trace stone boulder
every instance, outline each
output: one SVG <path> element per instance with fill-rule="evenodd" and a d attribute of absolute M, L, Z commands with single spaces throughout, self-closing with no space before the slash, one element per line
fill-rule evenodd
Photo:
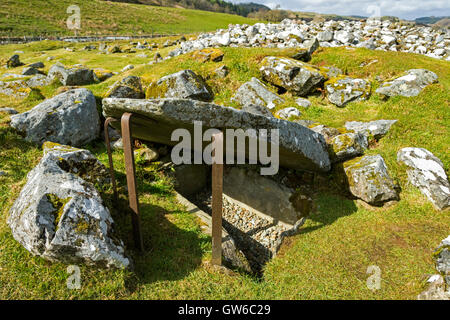
<path fill-rule="evenodd" d="M 295 54 L 291 57 L 294 59 L 306 62 L 309 62 L 311 59 L 311 55 L 318 49 L 320 45 L 318 39 L 314 38 L 310 40 L 307 40 L 302 44 L 302 48 L 299 48 Z"/>
<path fill-rule="evenodd" d="M 280 117 L 279 118 L 287 120 L 288 119 L 291 117 L 297 117 L 301 116 L 301 113 L 297 108 L 293 107 L 290 107 L 279 110 L 280 111 L 276 112 L 276 116 Z"/>
<path fill-rule="evenodd" d="M 406 165 L 408 178 L 410 183 L 420 189 L 420 190 L 432 203 L 438 210 L 443 210 L 450 207 L 450 185 L 441 161 L 428 150 L 421 148 L 402 148 L 397 154 L 397 161 Z"/>
<path fill-rule="evenodd" d="M 371 86 L 369 81 L 361 79 L 357 79 L 346 76 L 338 76 L 337 78 L 332 78 L 325 83 L 325 88 L 327 95 L 329 101 L 339 107 L 343 107 L 348 103 L 352 101 L 360 101 L 365 100 L 369 97 L 370 93 Z"/>
<path fill-rule="evenodd" d="M 306 109 L 310 107 L 311 106 L 311 102 L 309 100 L 302 98 L 297 98 L 295 101 L 297 105 Z"/>
<path fill-rule="evenodd" d="M 224 129 L 278 129 L 279 141 L 279 158 L 280 166 L 301 169 L 326 172 L 330 170 L 330 162 L 325 141 L 322 136 L 299 124 L 283 120 L 263 116 L 237 110 L 233 108 L 220 106 L 215 104 L 185 99 L 155 99 L 147 100 L 104 98 L 103 102 L 103 116 L 120 119 L 123 113 L 130 112 L 144 116 L 141 121 L 136 121 L 133 126 L 133 135 L 138 139 L 170 145 L 174 145 L 178 143 L 170 140 L 173 130 L 182 128 L 190 131 L 192 136 L 194 121 L 202 122 L 203 130 L 210 128 Z M 116 122 L 111 125 L 117 126 Z"/>
<path fill-rule="evenodd" d="M 303 62 L 288 58 L 270 56 L 264 58 L 260 70 L 264 80 L 276 86 L 284 89 L 300 96 L 305 96 L 322 83 L 325 79 L 319 68 Z"/>
<path fill-rule="evenodd" d="M 182 71 L 163 77 L 155 83 L 150 84 L 146 92 L 146 99 L 157 98 L 172 98 L 191 99 L 203 101 L 213 101 L 214 96 L 203 79 L 191 70 L 182 70 Z"/>
<path fill-rule="evenodd" d="M 375 139 L 379 139 L 386 135 L 389 130 L 393 124 L 397 122 L 397 120 L 376 120 L 374 121 L 366 122 L 350 121 L 345 123 L 345 128 L 352 131 L 356 132 L 360 132 L 367 136 L 367 137 L 371 136 L 375 138 Z"/>
<path fill-rule="evenodd" d="M 237 91 L 232 100 L 238 103 L 243 106 L 250 105 L 258 105 L 266 107 L 269 109 L 273 109 L 277 104 L 285 102 L 284 100 L 277 95 L 268 90 L 266 86 L 260 81 L 257 78 L 253 77 L 250 81 L 243 84 Z"/>
<path fill-rule="evenodd" d="M 20 58 L 18 54 L 16 54 L 12 56 L 7 60 L 6 65 L 7 68 L 15 68 L 23 65 L 23 64 L 20 60 Z"/>
<path fill-rule="evenodd" d="M 366 136 L 361 133 L 348 132 L 348 133 L 339 134 L 331 138 L 329 143 L 330 157 L 332 160 L 332 162 L 338 162 L 358 156 L 362 155 L 368 147 L 368 141 Z"/>
<path fill-rule="evenodd" d="M 91 91 L 82 88 L 64 92 L 50 99 L 44 101 L 25 113 L 11 116 L 11 126 L 25 134 L 25 140 L 41 145 L 45 141 L 49 141 L 76 146 L 80 146 L 89 142 L 97 138 L 100 130 L 100 122 L 95 98 Z"/>
<path fill-rule="evenodd" d="M 202 63 L 208 62 L 210 61 L 214 62 L 218 62 L 222 61 L 224 54 L 222 50 L 215 48 L 207 48 L 193 52 L 192 57 L 196 60 Z"/>
<path fill-rule="evenodd" d="M 127 268 L 130 264 L 130 260 L 125 256 L 123 243 L 114 236 L 113 227 L 114 223 L 109 211 L 104 205 L 99 193 L 95 188 L 93 183 L 104 181 L 107 176 L 107 170 L 89 151 L 51 143 L 44 145 L 44 156 L 36 167 L 28 174 L 26 183 L 11 209 L 8 224 L 11 228 L 14 238 L 30 252 L 47 260 L 69 264 L 84 264 L 97 267 L 116 268 Z"/>
<path fill-rule="evenodd" d="M 379 155 L 368 156 L 360 157 L 343 163 L 343 166 L 347 179 L 350 192 L 356 197 L 364 201 L 369 204 L 377 206 L 389 201 L 398 200 L 398 195 L 394 183 L 387 170 L 387 167 L 383 158 Z"/>
<path fill-rule="evenodd" d="M 433 72 L 423 69 L 413 69 L 406 71 L 404 75 L 391 81 L 384 82 L 375 92 L 382 94 L 386 96 L 399 96 L 410 97 L 417 96 L 425 87 L 438 81 L 438 76 Z"/>
<path fill-rule="evenodd" d="M 433 255 L 435 260 L 436 270 L 441 274 L 444 276 L 448 286 L 450 286 L 450 234 L 448 237 L 444 239 L 436 249 Z"/>
<path fill-rule="evenodd" d="M 105 97 L 118 98 L 126 98 L 141 99 L 145 98 L 145 93 L 142 87 L 141 81 L 140 77 L 136 76 L 128 76 L 116 82 L 115 82 L 105 95 Z"/>
<path fill-rule="evenodd" d="M 14 80 L 12 81 L 0 81 L 0 94 L 1 94 L 12 97 L 18 99 L 23 99 L 29 96 L 32 91 L 30 87 L 27 85 L 27 81 L 25 80 Z"/>
<path fill-rule="evenodd" d="M 87 68 L 79 65 L 68 67 L 62 65 L 56 64 L 58 65 L 53 65 L 50 69 L 48 73 L 48 77 L 52 79 L 57 79 L 65 86 L 74 86 L 91 84 L 95 82 L 95 78 L 93 70 Z"/>
<path fill-rule="evenodd" d="M 95 80 L 99 82 L 105 81 L 114 75 L 114 73 L 108 70 L 101 68 L 94 68 L 93 71 L 96 78 Z"/>

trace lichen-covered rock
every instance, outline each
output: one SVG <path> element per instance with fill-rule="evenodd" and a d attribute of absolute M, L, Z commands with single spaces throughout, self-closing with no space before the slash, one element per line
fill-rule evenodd
<path fill-rule="evenodd" d="M 22 72 L 22 75 L 27 75 L 27 76 L 39 74 L 42 74 L 41 71 L 36 68 L 32 67 L 25 67 Z"/>
<path fill-rule="evenodd" d="M 291 57 L 294 59 L 302 61 L 307 62 L 311 60 L 311 55 L 318 49 L 320 45 L 318 40 L 316 39 L 318 38 L 313 38 L 302 43 L 302 48 L 297 49 L 297 52 Z"/>
<path fill-rule="evenodd" d="M 406 71 L 404 75 L 391 81 L 384 82 L 375 92 L 388 96 L 401 96 L 410 97 L 417 96 L 426 86 L 438 82 L 438 76 L 433 72 L 423 69 L 412 69 L 407 71 Z"/>
<path fill-rule="evenodd" d="M 204 63 L 210 61 L 214 62 L 218 62 L 222 61 L 224 55 L 223 51 L 217 48 L 206 48 L 193 52 L 192 57 L 196 60 L 202 63 Z"/>
<path fill-rule="evenodd" d="M 25 140 L 41 145 L 45 141 L 49 141 L 76 146 L 80 146 L 97 138 L 100 130 L 100 122 L 95 98 L 91 91 L 82 88 L 65 92 L 43 102 L 39 104 L 32 109 L 24 113 L 11 116 L 11 126 L 25 134 Z"/>
<path fill-rule="evenodd" d="M 360 133 L 347 132 L 347 133 L 340 134 L 330 139 L 330 156 L 333 162 L 338 162 L 358 156 L 362 155 L 364 152 L 364 150 L 368 148 L 368 142 L 367 137 Z"/>
<path fill-rule="evenodd" d="M 2 107 L 1 109 L 0 107 L 0 112 L 3 112 L 8 114 L 13 115 L 18 113 L 15 109 L 7 107 Z"/>
<path fill-rule="evenodd" d="M 106 80 L 113 76 L 114 74 L 114 73 L 108 70 L 101 68 L 97 68 L 93 69 L 94 74 L 96 78 L 96 80 L 101 82 Z"/>
<path fill-rule="evenodd" d="M 48 73 L 48 77 L 52 79 L 58 79 L 65 86 L 85 85 L 90 84 L 95 82 L 95 79 L 93 70 L 87 68 L 79 65 L 70 67 L 66 67 L 62 65 L 56 64 L 58 65 L 53 65 L 50 69 Z"/>
<path fill-rule="evenodd" d="M 23 65 L 23 64 L 20 60 L 20 59 L 19 55 L 16 54 L 12 56 L 7 60 L 6 65 L 7 68 L 13 68 L 18 67 Z"/>
<path fill-rule="evenodd" d="M 126 98 L 141 99 L 145 98 L 145 94 L 142 86 L 140 77 L 136 76 L 128 76 L 116 82 L 115 82 L 106 94 L 105 97 L 118 98 Z"/>
<path fill-rule="evenodd" d="M 36 75 L 27 80 L 26 81 L 27 86 L 28 86 L 31 88 L 36 88 L 48 85 L 49 84 L 52 82 L 52 79 L 42 74 L 36 74 Z"/>
<path fill-rule="evenodd" d="M 433 255 L 435 260 L 436 268 L 436 270 L 442 274 L 445 278 L 446 282 L 450 289 L 450 234 L 447 238 L 443 239 L 439 246 L 436 249 Z"/>
<path fill-rule="evenodd" d="M 32 91 L 30 87 L 27 84 L 27 80 L 23 80 L 19 79 L 21 80 L 5 81 L 0 81 L 0 94 L 1 94 L 13 97 L 17 99 L 23 99 L 29 96 Z"/>
<path fill-rule="evenodd" d="M 274 85 L 285 89 L 299 96 L 305 96 L 322 83 L 325 79 L 319 68 L 303 62 L 288 58 L 270 56 L 264 58 L 260 70 L 264 80 Z"/>
<path fill-rule="evenodd" d="M 417 300 L 450 300 L 450 286 L 446 284 L 442 275 L 436 274 L 429 277 L 426 284 L 426 288 L 423 292 L 418 295 Z"/>
<path fill-rule="evenodd" d="M 345 127 L 347 130 L 351 130 L 355 132 L 361 132 L 367 136 L 371 136 L 375 138 L 375 139 L 379 139 L 385 135 L 386 135 L 389 130 L 393 124 L 397 122 L 397 120 L 376 120 L 374 121 L 366 122 L 350 121 L 345 123 Z"/>
<path fill-rule="evenodd" d="M 301 113 L 297 108 L 293 107 L 289 107 L 280 110 L 276 112 L 276 116 L 277 116 L 282 119 L 288 119 L 291 117 L 297 117 L 301 116 Z"/>
<path fill-rule="evenodd" d="M 151 83 L 146 92 L 146 99 L 157 98 L 173 98 L 190 99 L 204 101 L 210 101 L 214 98 L 213 94 L 206 84 L 205 81 L 191 70 L 182 70 L 182 71 L 163 77 L 155 83 Z"/>
<path fill-rule="evenodd" d="M 428 150 L 421 148 L 402 148 L 397 155 L 397 160 L 401 163 L 406 164 L 408 179 L 411 184 L 419 188 L 422 193 L 428 198 L 437 209 L 442 210 L 450 207 L 450 185 L 441 161 Z"/>
<path fill-rule="evenodd" d="M 371 86 L 368 80 L 361 79 L 357 79 L 346 76 L 339 76 L 335 78 L 332 78 L 325 83 L 325 87 L 328 99 L 332 103 L 339 107 L 345 106 L 348 103 L 355 100 L 360 101 L 365 100 L 369 97 L 370 93 Z"/>
<path fill-rule="evenodd" d="M 322 125 L 318 124 L 313 121 L 310 122 L 312 123 L 306 123 L 308 127 L 310 127 L 311 130 L 320 134 L 324 137 L 326 142 L 330 144 L 331 139 L 335 137 L 336 136 L 341 134 L 339 130 L 335 128 Z"/>
<path fill-rule="evenodd" d="M 237 91 L 232 100 L 238 103 L 243 106 L 249 105 L 251 104 L 256 105 L 260 105 L 271 109 L 275 108 L 276 104 L 282 103 L 285 101 L 274 93 L 268 90 L 266 86 L 260 81 L 256 78 L 253 77 L 250 81 L 243 84 Z"/>
<path fill-rule="evenodd" d="M 298 124 L 288 121 L 258 115 L 210 103 L 187 99 L 155 99 L 147 100 L 104 98 L 103 103 L 103 116 L 120 119 L 123 113 L 128 112 L 136 113 L 150 119 L 145 123 L 137 123 L 133 126 L 134 138 L 170 145 L 177 144 L 170 139 L 173 130 L 182 128 L 192 132 L 194 121 L 201 121 L 204 129 L 213 128 L 222 130 L 226 133 L 226 129 L 278 129 L 279 143 L 279 160 L 280 166 L 285 167 L 315 171 L 326 172 L 330 170 L 330 162 L 325 141 L 322 136 Z M 118 125 L 112 123 L 113 127 Z"/>
<path fill-rule="evenodd" d="M 89 151 L 61 145 L 45 144 L 44 156 L 39 163 L 27 176 L 27 182 L 11 209 L 8 224 L 11 228 L 14 238 L 33 254 L 54 262 L 62 262 L 68 264 L 84 264 L 97 267 L 118 268 L 127 268 L 130 264 L 130 260 L 125 256 L 122 242 L 115 237 L 113 230 L 113 220 L 93 184 L 95 182 L 101 183 L 107 176 L 107 170 Z"/>
<path fill-rule="evenodd" d="M 332 78 L 335 78 L 340 76 L 343 75 L 343 71 L 340 69 L 336 67 L 332 66 L 321 66 L 320 69 L 322 73 L 325 77 L 328 80 Z"/>
<path fill-rule="evenodd" d="M 348 180 L 348 185 L 351 193 L 356 197 L 372 205 L 381 205 L 387 201 L 398 200 L 398 195 L 395 189 L 394 183 L 387 170 L 387 167 L 383 158 L 379 155 L 360 157 L 343 163 L 344 170 Z"/>

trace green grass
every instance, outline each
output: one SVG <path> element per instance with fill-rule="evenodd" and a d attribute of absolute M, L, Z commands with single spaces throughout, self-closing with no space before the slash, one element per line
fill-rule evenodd
<path fill-rule="evenodd" d="M 48 34 L 53 35 L 73 35 L 73 31 L 67 28 L 66 22 L 70 14 L 65 13 L 70 5 L 78 5 L 81 10 L 81 30 L 78 31 L 78 35 L 138 35 L 155 33 L 160 34 L 183 34 L 210 31 L 220 28 L 227 28 L 228 24 L 254 23 L 257 21 L 236 15 L 194 10 L 122 3 L 99 0 L 51 0 L 47 1 L 35 0 L 2 0 L 0 4 L 0 36 L 28 36 Z"/>
<path fill-rule="evenodd" d="M 414 299 L 421 292 L 426 275 L 435 273 L 431 256 L 434 249 L 449 233 L 450 213 L 437 211 L 417 189 L 408 184 L 404 170 L 396 161 L 396 152 L 403 147 L 424 147 L 441 159 L 449 175 L 450 155 L 448 151 L 450 83 L 449 62 L 412 54 L 339 48 L 326 48 L 314 53 L 312 63 L 319 65 L 334 65 L 346 71 L 349 75 L 367 78 L 373 83 L 372 95 L 368 101 L 350 103 L 344 108 L 334 107 L 318 93 L 309 98 L 313 105 L 307 110 L 301 110 L 303 119 L 311 119 L 327 125 L 338 127 L 351 120 L 395 119 L 399 120 L 368 154 L 380 153 L 385 159 L 391 174 L 402 189 L 400 202 L 385 208 L 370 208 L 359 201 L 350 200 L 339 194 L 339 187 L 325 176 L 316 198 L 317 208 L 298 235 L 286 239 L 277 257 L 267 264 L 262 280 L 236 272 L 229 274 L 216 271 L 206 263 L 210 257 L 210 238 L 201 234 L 198 220 L 174 201 L 171 181 L 152 167 L 138 166 L 137 172 L 142 206 L 145 253 L 139 256 L 132 249 L 131 224 L 120 208 L 111 209 L 119 232 L 136 264 L 135 272 L 98 270 L 82 267 L 82 289 L 68 291 L 65 284 L 68 276 L 65 265 L 47 262 L 30 254 L 14 240 L 6 223 L 8 212 L 26 180 L 26 175 L 38 162 L 43 152 L 27 142 L 8 126 L 9 116 L 0 113 L 0 169 L 8 172 L 8 176 L 0 177 L 0 299 L 287 299 Z M 79 63 L 118 71 L 130 62 L 137 66 L 126 74 L 140 75 L 146 84 L 165 75 L 188 67 L 203 76 L 216 94 L 215 102 L 229 106 L 233 94 L 242 83 L 259 74 L 260 60 L 267 55 L 289 55 L 293 50 L 224 48 L 224 62 L 197 63 L 187 54 L 156 65 L 144 65 L 149 59 L 136 58 L 134 54 L 103 55 L 79 50 L 83 45 L 71 45 L 76 51 L 72 53 L 65 51 L 59 42 L 43 42 L 25 45 L 0 47 L 0 56 L 8 57 L 15 50 L 24 50 L 21 59 L 27 63 L 39 61 L 50 55 L 68 64 Z M 416 98 L 395 97 L 386 101 L 374 92 L 379 83 L 378 79 L 388 79 L 410 68 L 426 68 L 439 75 L 439 83 L 430 85 Z M 23 101 L 0 97 L 0 106 L 14 107 L 21 112 L 28 110 L 44 99 L 36 95 Z M 380 266 L 382 279 L 381 290 L 373 292 L 366 287 L 367 268 L 372 265 Z M 121 74 L 101 83 L 88 86 L 100 100 L 108 86 L 125 75 Z M 122 152 L 113 152 L 122 195 L 125 184 Z M 103 143 L 98 141 L 87 146 L 106 165 L 107 157 Z M 223 63 L 231 69 L 230 75 L 224 79 L 215 79 L 211 72 Z M 41 92 L 47 99 L 55 94 L 57 85 L 42 88 Z M 295 106 L 295 97 L 285 93 L 286 104 L 277 107 Z M 111 207 L 111 190 L 103 190 L 107 204 Z M 361 63 L 375 60 L 379 62 L 360 68 Z M 1 72 L 19 72 L 21 68 Z M 163 55 L 173 48 L 161 50 Z"/>

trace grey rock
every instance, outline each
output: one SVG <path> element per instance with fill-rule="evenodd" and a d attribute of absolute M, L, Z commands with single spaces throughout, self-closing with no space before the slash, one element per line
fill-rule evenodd
<path fill-rule="evenodd" d="M 97 111 L 95 98 L 91 91 L 83 88 L 68 91 L 60 94 L 39 104 L 32 109 L 24 113 L 11 116 L 11 126 L 19 131 L 24 133 L 26 140 L 40 145 L 45 141 L 49 141 L 76 146 L 80 146 L 97 138 L 100 130 L 99 116 Z"/>
<path fill-rule="evenodd" d="M 134 69 L 134 65 L 130 65 L 132 64 L 125 66 L 121 71 L 121 73 L 123 73 L 130 70 Z"/>
<path fill-rule="evenodd" d="M 269 82 L 278 87 L 281 87 L 299 96 L 304 96 L 320 85 L 325 79 L 318 68 L 303 62 L 288 58 L 276 57 L 270 56 L 264 58 L 262 62 L 262 66 L 260 69 L 262 76 L 265 81 Z"/>
<path fill-rule="evenodd" d="M 379 155 L 372 156 L 366 156 L 348 161 L 343 164 L 344 170 L 347 177 L 350 191 L 354 196 L 372 205 L 381 205 L 386 202 L 394 200 L 398 200 L 398 195 L 395 189 L 394 183 L 387 170 L 387 167 L 383 158 Z"/>
<path fill-rule="evenodd" d="M 51 79 L 58 79 L 65 86 L 70 86 L 85 85 L 90 84 L 95 82 L 95 78 L 94 75 L 93 70 L 80 66 L 64 67 L 66 66 L 58 65 L 53 65 L 50 69 L 47 76 Z"/>
<path fill-rule="evenodd" d="M 153 148 L 148 147 L 145 147 L 134 150 L 134 155 L 138 162 L 140 160 L 144 162 L 150 162 L 155 161 L 159 158 L 159 154 L 158 151 Z"/>
<path fill-rule="evenodd" d="M 283 119 L 288 119 L 291 117 L 297 117 L 301 116 L 301 113 L 297 108 L 293 107 L 289 107 L 279 110 L 276 114 L 277 116 Z"/>
<path fill-rule="evenodd" d="M 45 86 L 51 83 L 52 81 L 52 79 L 42 74 L 36 74 L 36 75 L 26 81 L 26 85 L 30 87 L 31 88 L 35 88 Z"/>
<path fill-rule="evenodd" d="M 371 86 L 368 80 L 361 79 L 357 79 L 349 77 L 339 77 L 335 78 L 332 78 L 325 83 L 325 87 L 327 94 L 328 100 L 332 103 L 339 107 L 343 107 L 348 103 L 352 101 L 357 101 L 366 100 L 370 94 L 370 90 Z"/>
<path fill-rule="evenodd" d="M 20 60 L 20 58 L 18 54 L 15 54 L 9 58 L 6 63 L 7 68 L 13 68 L 18 67 L 23 65 L 23 64 Z"/>
<path fill-rule="evenodd" d="M 218 68 L 214 71 L 215 75 L 219 78 L 224 78 L 229 74 L 229 70 L 225 65 L 223 66 L 222 66 Z"/>
<path fill-rule="evenodd" d="M 330 143 L 330 140 L 335 137 L 341 134 L 336 128 L 334 128 L 323 125 L 318 124 L 313 121 L 311 121 L 313 122 L 309 125 L 311 130 L 318 133 L 322 135 L 327 142 Z"/>
<path fill-rule="evenodd" d="M 318 40 L 316 38 L 312 38 L 314 39 L 307 40 L 302 44 L 302 48 L 298 49 L 297 53 L 296 53 L 291 57 L 294 59 L 302 61 L 307 62 L 311 60 L 311 55 L 318 49 L 320 45 Z"/>
<path fill-rule="evenodd" d="M 438 210 L 443 210 L 450 207 L 450 185 L 441 161 L 429 151 L 423 148 L 402 148 L 397 154 L 397 160 L 407 166 L 407 173 L 409 182 L 420 190 L 432 203 Z"/>
<path fill-rule="evenodd" d="M 16 80 L 12 81 L 0 81 L 0 94 L 3 94 L 18 99 L 23 99 L 27 97 L 31 92 L 31 90 L 27 84 L 28 83 L 24 80 Z"/>
<path fill-rule="evenodd" d="M 250 81 L 243 84 L 237 91 L 232 100 L 238 103 L 243 106 L 250 105 L 258 105 L 266 107 L 269 109 L 273 109 L 276 105 L 284 102 L 284 100 L 274 93 L 268 90 L 266 86 L 260 81 L 257 78 L 253 77 Z"/>
<path fill-rule="evenodd" d="M 311 106 L 311 102 L 309 100 L 302 98 L 297 98 L 295 101 L 297 105 L 306 109 L 310 107 Z"/>
<path fill-rule="evenodd" d="M 122 242 L 115 237 L 113 231 L 113 220 L 108 210 L 104 205 L 99 193 L 94 187 L 93 182 L 102 180 L 107 174 L 106 168 L 88 151 L 60 145 L 46 150 L 44 156 L 37 166 L 28 175 L 26 184 L 11 209 L 8 224 L 11 228 L 14 238 L 30 252 L 47 260 L 69 264 L 84 264 L 97 267 L 116 268 L 127 268 L 130 264 L 130 260 L 125 256 Z"/>
<path fill-rule="evenodd" d="M 368 136 L 372 136 L 376 139 L 380 139 L 382 137 L 387 134 L 393 124 L 399 120 L 374 120 L 376 121 L 364 122 L 352 121 L 344 123 L 347 130 L 352 130 L 356 132 L 360 132 Z"/>
<path fill-rule="evenodd" d="M 171 134 L 175 129 L 184 128 L 191 131 L 194 121 L 201 121 L 204 129 L 211 128 L 224 129 L 228 128 L 233 129 L 279 129 L 279 151 L 280 165 L 300 169 L 308 169 L 314 171 L 330 171 L 330 162 L 326 144 L 322 136 L 298 124 L 283 120 L 256 115 L 231 108 L 194 100 L 182 99 L 157 99 L 145 100 L 105 98 L 103 102 L 103 116 L 119 119 L 124 112 L 131 112 L 139 114 L 151 119 L 157 120 L 157 124 L 150 120 L 146 123 L 137 124 L 133 128 L 135 138 L 174 146 L 177 142 L 171 141 Z"/>
<path fill-rule="evenodd" d="M 439 246 L 436 249 L 434 253 L 435 262 L 437 271 L 444 276 L 448 286 L 449 286 L 450 289 L 450 234 L 447 238 L 443 239 Z"/>
<path fill-rule="evenodd" d="M 126 98 L 141 99 L 145 98 L 145 94 L 143 90 L 140 77 L 136 76 L 128 76 L 114 83 L 105 96 L 113 98 Z"/>
<path fill-rule="evenodd" d="M 34 75 L 39 74 L 42 72 L 37 69 L 33 67 L 27 67 L 22 71 L 22 75 Z"/>
<path fill-rule="evenodd" d="M 332 41 L 334 36 L 334 32 L 332 31 L 322 31 L 317 34 L 317 39 L 322 42 L 322 41 L 327 42 Z"/>
<path fill-rule="evenodd" d="M 174 181 L 174 187 L 177 192 L 186 197 L 191 197 L 203 191 L 208 187 L 211 179 L 211 169 L 208 165 L 204 164 L 183 164 L 179 165 L 172 165 L 166 168 L 168 176 L 172 177 Z"/>
<path fill-rule="evenodd" d="M 438 76 L 434 73 L 430 71 L 423 69 L 413 69 L 406 71 L 405 75 L 388 82 L 383 83 L 375 92 L 388 96 L 401 96 L 410 97 L 417 96 L 426 86 L 438 82 Z"/>
<path fill-rule="evenodd" d="M 250 113 L 260 115 L 268 117 L 274 117 L 270 110 L 266 107 L 258 105 L 250 104 L 246 105 L 240 110 Z"/>
<path fill-rule="evenodd" d="M 191 99 L 203 101 L 210 101 L 214 98 L 213 94 L 207 86 L 203 79 L 191 70 L 182 70 L 182 71 L 162 77 L 157 83 L 153 83 L 147 91 L 147 98 L 174 98 Z"/>
<path fill-rule="evenodd" d="M 7 107 L 2 107 L 1 109 L 0 107 L 0 112 L 4 112 L 9 114 L 11 115 L 18 114 L 18 113 L 15 109 Z"/>
<path fill-rule="evenodd" d="M 367 138 L 364 134 L 360 133 L 343 133 L 331 138 L 330 145 L 331 158 L 333 162 L 337 162 L 348 159 L 358 156 L 362 155 L 368 147 L 368 142 Z"/>
<path fill-rule="evenodd" d="M 332 66 L 322 66 L 321 69 L 322 73 L 324 73 L 327 77 L 328 79 L 337 77 L 341 75 L 343 75 L 343 71 L 340 69 L 336 67 Z"/>
<path fill-rule="evenodd" d="M 448 288 L 446 291 L 446 285 L 443 276 L 439 274 L 430 276 L 426 284 L 426 288 L 423 292 L 418 295 L 417 300 L 450 300 L 450 288 L 447 283 Z"/>

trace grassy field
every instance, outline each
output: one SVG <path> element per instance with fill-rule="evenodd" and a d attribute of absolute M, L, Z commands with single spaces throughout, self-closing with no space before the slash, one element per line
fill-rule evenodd
<path fill-rule="evenodd" d="M 30 254 L 14 240 L 6 223 L 8 211 L 26 181 L 26 175 L 38 162 L 43 152 L 27 142 L 8 125 L 9 115 L 0 114 L 0 169 L 8 172 L 7 176 L 0 177 L 0 299 L 282 299 L 415 299 L 422 289 L 428 274 L 435 273 L 431 255 L 435 247 L 449 234 L 450 212 L 438 212 L 418 190 L 407 183 L 404 169 L 396 163 L 396 153 L 402 147 L 424 147 L 441 159 L 448 175 L 450 166 L 448 139 L 450 133 L 449 94 L 450 84 L 449 63 L 414 54 L 374 51 L 364 49 L 324 48 L 314 53 L 312 63 L 318 65 L 335 65 L 351 75 L 370 79 L 373 85 L 372 96 L 368 101 L 351 103 L 342 109 L 330 104 L 318 94 L 311 97 L 312 106 L 303 113 L 302 118 L 338 127 L 351 120 L 399 119 L 387 134 L 368 154 L 380 153 L 385 159 L 391 174 L 402 188 L 400 202 L 385 208 L 370 208 L 359 201 L 350 200 L 340 195 L 338 186 L 327 180 L 315 197 L 317 208 L 298 235 L 289 238 L 283 243 L 280 253 L 266 265 L 262 279 L 236 272 L 226 273 L 216 271 L 208 265 L 211 250 L 210 238 L 200 232 L 199 222 L 175 202 L 170 180 L 151 167 L 138 166 L 137 170 L 143 215 L 146 251 L 142 256 L 133 253 L 129 219 L 120 214 L 120 210 L 113 209 L 112 213 L 121 235 L 136 263 L 135 271 L 106 271 L 82 267 L 82 289 L 69 291 L 66 287 L 66 265 L 47 262 Z M 110 84 L 128 74 L 140 75 L 147 83 L 169 73 L 189 68 L 204 76 L 216 94 L 215 103 L 231 105 L 230 99 L 238 87 L 253 76 L 259 77 L 259 63 L 265 55 L 289 55 L 293 50 L 224 48 L 225 55 L 222 63 L 198 63 L 187 54 L 156 65 L 144 65 L 149 59 L 138 58 L 135 54 L 104 55 L 80 50 L 83 45 L 71 45 L 76 52 L 67 52 L 59 42 L 42 42 L 24 45 L 0 47 L 0 56 L 8 57 L 16 50 L 22 50 L 21 59 L 26 63 L 36 62 L 52 56 L 66 64 L 82 63 L 91 67 L 103 67 L 117 72 L 131 62 L 137 68 L 101 83 L 88 86 L 100 100 Z M 386 101 L 374 92 L 381 79 L 388 79 L 410 68 L 426 68 L 439 75 L 439 83 L 427 87 L 417 98 L 396 97 Z M 14 107 L 22 113 L 42 101 L 43 97 L 35 96 L 22 101 L 1 97 L 0 106 Z M 373 292 L 366 287 L 367 267 L 375 265 L 381 269 L 381 289 Z M 116 150 L 114 157 L 122 195 L 125 184 L 122 152 Z M 102 140 L 86 146 L 106 165 L 107 157 Z M 231 69 L 230 75 L 223 80 L 210 76 L 213 70 L 223 63 Z M 45 98 L 53 96 L 58 86 L 51 85 L 40 90 Z M 285 93 L 286 104 L 277 107 L 295 106 L 294 97 Z M 106 202 L 110 204 L 111 191 L 105 190 Z M 360 65 L 374 60 L 379 60 L 365 68 Z M 20 72 L 20 68 L 1 72 Z M 160 51 L 164 56 L 170 48 Z"/>
<path fill-rule="evenodd" d="M 28 36 L 48 34 L 53 36 L 74 35 L 73 31 L 67 28 L 66 21 L 71 14 L 66 13 L 68 6 L 77 5 L 81 8 L 81 30 L 78 31 L 78 35 L 135 35 L 156 33 L 161 34 L 185 34 L 210 31 L 220 28 L 225 28 L 230 24 L 256 23 L 256 20 L 234 15 L 195 10 L 161 7 L 123 3 L 111 2 L 100 0 L 51 0 L 47 1 L 35 0 L 2 0 L 0 4 L 0 36 Z"/>

